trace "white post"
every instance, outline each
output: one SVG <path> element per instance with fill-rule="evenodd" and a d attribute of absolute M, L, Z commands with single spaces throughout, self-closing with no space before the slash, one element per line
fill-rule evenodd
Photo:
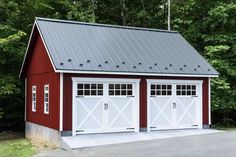
<path fill-rule="evenodd" d="M 60 124 L 59 122 L 60 125 L 59 130 L 62 131 L 63 131 L 63 73 L 60 73 L 60 115 L 59 120 L 60 118 Z"/>
<path fill-rule="evenodd" d="M 208 112 L 209 110 L 208 115 L 208 123 L 210 127 L 211 125 L 211 81 L 209 76 L 208 81 Z"/>
<path fill-rule="evenodd" d="M 171 4 L 170 0 L 168 0 L 168 29 L 170 32 L 170 2 Z"/>

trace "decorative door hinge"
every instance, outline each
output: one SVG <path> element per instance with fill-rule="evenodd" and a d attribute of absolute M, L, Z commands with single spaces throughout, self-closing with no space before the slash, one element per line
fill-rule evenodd
<path fill-rule="evenodd" d="M 134 130 L 136 128 L 125 128 L 128 130 Z"/>
<path fill-rule="evenodd" d="M 76 132 L 84 132 L 84 130 L 76 130 Z"/>
<path fill-rule="evenodd" d="M 195 124 L 193 125 L 191 126 L 199 126 Z"/>
<path fill-rule="evenodd" d="M 76 96 L 76 98 L 84 98 L 84 96 Z"/>
<path fill-rule="evenodd" d="M 153 126 L 154 127 L 149 127 L 152 129 L 157 128 Z"/>

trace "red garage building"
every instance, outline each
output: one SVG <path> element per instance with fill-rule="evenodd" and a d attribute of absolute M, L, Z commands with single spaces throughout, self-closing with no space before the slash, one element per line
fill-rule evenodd
<path fill-rule="evenodd" d="M 20 74 L 20 78 L 25 78 L 26 96 L 26 137 L 40 137 L 47 140 L 56 139 L 59 141 L 61 136 L 75 136 L 81 134 L 119 132 L 128 132 L 151 131 L 167 129 L 180 129 L 193 128 L 200 129 L 211 126 L 210 109 L 210 77 L 218 77 L 218 72 L 178 33 L 174 31 L 107 25 L 40 18 L 36 18 Z"/>

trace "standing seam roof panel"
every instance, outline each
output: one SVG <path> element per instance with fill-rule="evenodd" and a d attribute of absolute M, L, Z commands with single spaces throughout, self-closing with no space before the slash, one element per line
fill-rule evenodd
<path fill-rule="evenodd" d="M 122 72 L 143 73 L 155 73 L 159 74 L 163 73 L 176 74 L 213 75 L 218 75 L 218 72 L 177 32 L 169 31 L 164 31 L 151 29 L 124 27 L 87 23 L 59 20 L 46 19 L 42 18 L 37 18 L 36 20 L 38 28 L 41 33 L 54 64 L 57 70 L 88 71 Z M 71 58 L 71 62 L 67 60 Z M 59 64 L 63 62 L 63 66 Z"/>

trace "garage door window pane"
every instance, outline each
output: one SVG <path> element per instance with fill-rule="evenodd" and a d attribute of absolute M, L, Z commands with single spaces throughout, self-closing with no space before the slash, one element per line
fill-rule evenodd
<path fill-rule="evenodd" d="M 78 84 L 77 87 L 79 89 L 83 89 L 83 84 Z"/>
<path fill-rule="evenodd" d="M 120 92 L 120 90 L 116 90 L 115 93 L 115 95 L 120 95 L 121 90 Z"/>
<path fill-rule="evenodd" d="M 81 96 L 82 94 L 83 96 L 83 90 L 78 90 L 77 95 Z"/>
<path fill-rule="evenodd" d="M 97 89 L 97 85 L 95 84 L 91 84 L 91 89 Z"/>
<path fill-rule="evenodd" d="M 81 83 L 77 84 L 77 96 L 92 96 L 103 95 L 103 84 L 93 84 L 95 83 L 91 84 L 87 83 L 83 84 L 84 83 Z"/>
<path fill-rule="evenodd" d="M 120 89 L 120 84 L 115 84 L 115 89 Z"/>
<path fill-rule="evenodd" d="M 119 96 L 122 95 L 120 96 L 132 95 L 132 84 L 126 84 L 122 83 L 124 84 L 109 84 L 109 95 Z"/>
<path fill-rule="evenodd" d="M 132 84 L 127 84 L 127 89 L 131 89 L 132 91 Z"/>
<path fill-rule="evenodd" d="M 109 89 L 114 89 L 114 84 L 109 84 Z"/>
<path fill-rule="evenodd" d="M 103 90 L 98 90 L 98 95 L 103 95 Z"/>
<path fill-rule="evenodd" d="M 151 95 L 155 95 L 155 90 L 151 90 Z"/>
<path fill-rule="evenodd" d="M 176 85 L 176 95 L 187 96 L 193 96 L 191 95 L 195 96 L 196 94 L 196 85 Z"/>
<path fill-rule="evenodd" d="M 90 90 L 85 90 L 85 95 L 90 95 Z"/>
<path fill-rule="evenodd" d="M 122 90 L 121 93 L 121 95 L 127 95 L 126 92 L 126 90 Z"/>
<path fill-rule="evenodd" d="M 98 89 L 103 89 L 103 84 L 98 84 Z"/>
<path fill-rule="evenodd" d="M 114 95 L 114 90 L 110 90 L 109 93 L 109 95 Z"/>
<path fill-rule="evenodd" d="M 165 96 L 172 95 L 172 85 L 165 84 L 159 85 L 161 84 L 151 84 L 151 96 L 156 96 L 160 95 Z"/>
<path fill-rule="evenodd" d="M 95 90 L 91 90 L 91 95 L 97 95 L 97 91 Z"/>
<path fill-rule="evenodd" d="M 90 84 L 85 84 L 85 89 L 90 89 Z"/>
<path fill-rule="evenodd" d="M 127 93 L 128 96 L 134 95 L 132 93 L 132 90 L 128 90 Z"/>
<path fill-rule="evenodd" d="M 155 90 L 156 85 L 155 87 L 155 85 L 151 85 L 151 90 Z"/>
<path fill-rule="evenodd" d="M 166 95 L 166 91 L 164 89 L 162 92 L 162 95 Z"/>

